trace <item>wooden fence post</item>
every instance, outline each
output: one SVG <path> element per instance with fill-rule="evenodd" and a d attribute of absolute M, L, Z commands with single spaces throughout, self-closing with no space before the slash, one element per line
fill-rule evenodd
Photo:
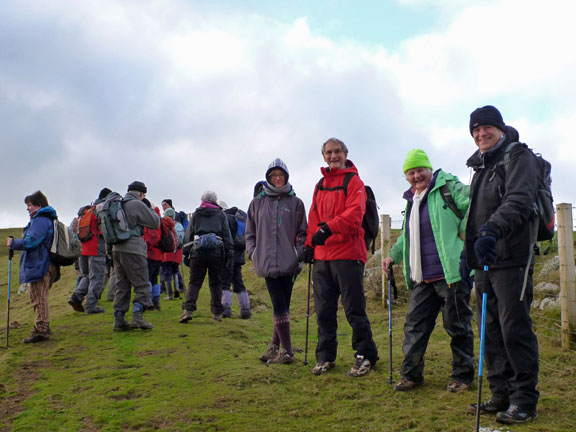
<path fill-rule="evenodd" d="M 380 215 L 381 221 L 381 238 L 380 236 L 381 244 L 381 261 L 388 256 L 390 248 L 391 228 L 391 217 L 388 215 L 382 214 Z M 386 280 L 384 272 L 382 270 L 382 305 L 386 306 L 387 291 L 386 288 Z"/>
<path fill-rule="evenodd" d="M 561 311 L 561 328 L 562 348 L 569 351 L 572 343 L 576 343 L 576 294 L 574 254 L 574 247 L 572 209 L 572 204 L 561 203 L 556 206 L 557 216 L 558 238 L 558 248 L 560 263 L 560 289 Z"/>

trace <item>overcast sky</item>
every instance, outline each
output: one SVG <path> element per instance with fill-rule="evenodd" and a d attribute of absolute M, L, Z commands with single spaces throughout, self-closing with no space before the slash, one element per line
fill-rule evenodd
<path fill-rule="evenodd" d="M 241 0 L 72 0 L 0 1 L 0 146 L 3 166 L 0 175 L 0 227 L 24 226 L 28 218 L 22 198 L 40 188 L 66 223 L 104 187 L 124 193 L 131 180 L 145 181 L 153 204 L 171 197 L 177 210 L 194 211 L 204 190 L 215 190 L 222 201 L 247 209 L 255 182 L 263 178 L 268 164 L 278 156 L 287 163 L 295 190 L 308 207 L 323 164 L 319 146 L 332 135 L 343 140 L 365 183 L 373 186 L 381 212 L 400 221 L 406 183 L 401 169 L 406 153 L 415 146 L 428 152 L 434 168 L 444 168 L 468 184 L 472 175 L 464 162 L 476 150 L 468 129 L 469 113 L 481 105 L 497 105 L 506 123 L 519 129 L 520 139 L 553 163 L 555 202 L 575 202 L 568 183 L 576 165 L 576 145 L 571 133 L 576 121 L 576 25 L 576 2 L 569 0 L 436 0 Z"/>

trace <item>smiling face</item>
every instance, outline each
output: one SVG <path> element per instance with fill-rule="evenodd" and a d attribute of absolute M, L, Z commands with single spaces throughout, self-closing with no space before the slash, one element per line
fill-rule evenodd
<path fill-rule="evenodd" d="M 415 190 L 419 193 L 423 192 L 428 186 L 431 180 L 432 176 L 432 171 L 428 168 L 422 167 L 418 167 L 406 171 L 405 175 L 406 179 Z"/>
<path fill-rule="evenodd" d="M 485 125 L 474 128 L 472 134 L 473 138 L 481 153 L 484 153 L 496 145 L 504 133 L 501 130 L 494 126 L 488 125 Z"/>
<path fill-rule="evenodd" d="M 347 154 L 343 149 L 341 144 L 337 142 L 330 141 L 324 146 L 323 155 L 324 159 L 330 169 L 334 168 L 338 168 L 343 169 L 346 167 Z"/>
<path fill-rule="evenodd" d="M 278 187 L 284 186 L 286 183 L 286 176 L 285 172 L 281 169 L 274 169 L 269 173 L 268 177 L 269 181 L 273 186 Z"/>

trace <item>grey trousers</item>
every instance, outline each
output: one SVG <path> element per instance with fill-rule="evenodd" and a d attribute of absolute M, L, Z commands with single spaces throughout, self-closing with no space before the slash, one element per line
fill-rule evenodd
<path fill-rule="evenodd" d="M 113 251 L 115 283 L 114 311 L 125 312 L 129 310 L 131 295 L 131 289 L 133 286 L 134 294 L 133 303 L 139 303 L 146 308 L 150 303 L 150 289 L 147 260 L 145 256 L 130 253 Z"/>
<path fill-rule="evenodd" d="M 86 297 L 86 303 L 85 308 L 87 312 L 95 309 L 103 291 L 105 286 L 106 272 L 106 258 L 103 256 L 81 256 L 79 259 L 79 264 L 82 275 L 79 283 L 73 293 L 72 298 L 77 302 L 81 304 Z"/>
<path fill-rule="evenodd" d="M 430 337 L 435 326 L 438 314 L 442 310 L 443 326 L 451 339 L 450 343 L 452 354 L 452 379 L 469 385 L 474 380 L 474 356 L 473 349 L 474 339 L 471 321 L 473 314 L 469 304 L 471 291 L 465 283 L 459 282 L 449 285 L 442 280 L 429 283 L 423 282 L 415 285 L 410 294 L 408 309 L 404 326 L 404 341 L 403 345 L 404 359 L 402 365 L 401 375 L 411 381 L 422 381 L 425 361 L 424 357 Z"/>

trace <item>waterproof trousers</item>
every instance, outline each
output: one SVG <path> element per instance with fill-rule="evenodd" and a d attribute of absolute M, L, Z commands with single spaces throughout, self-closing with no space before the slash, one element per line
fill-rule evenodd
<path fill-rule="evenodd" d="M 474 356 L 473 349 L 474 339 L 471 321 L 473 314 L 469 304 L 471 290 L 465 283 L 459 282 L 449 285 L 443 280 L 428 283 L 424 282 L 416 284 L 410 293 L 408 309 L 404 326 L 403 360 L 401 374 L 406 379 L 417 382 L 422 381 L 425 362 L 424 358 L 431 334 L 435 326 L 438 314 L 442 310 L 443 325 L 450 338 L 450 345 L 452 353 L 452 380 L 467 384 L 471 384 L 474 378 Z"/>
<path fill-rule="evenodd" d="M 540 395 L 537 389 L 539 366 L 539 352 L 537 338 L 532 328 L 532 321 L 530 317 L 530 307 L 533 297 L 532 266 L 529 271 L 524 299 L 520 302 L 520 298 L 524 278 L 525 266 L 499 269 L 490 269 L 488 273 L 488 283 L 485 285 L 484 272 L 477 269 L 475 275 L 476 295 L 480 300 L 484 291 L 487 295 L 485 339 L 485 356 L 487 371 L 487 377 L 493 397 L 502 400 L 508 400 L 513 404 L 528 410 L 535 410 Z M 481 314 L 481 302 L 477 301 L 477 314 Z"/>
<path fill-rule="evenodd" d="M 190 258 L 190 279 L 188 289 L 186 295 L 186 300 L 182 305 L 182 310 L 195 311 L 197 308 L 197 301 L 199 296 L 199 292 L 201 288 L 207 272 L 209 279 L 209 285 L 211 296 L 211 313 L 215 315 L 221 315 L 224 310 L 221 301 L 222 296 L 221 281 L 221 277 L 225 258 L 216 256 L 198 256 Z"/>
<path fill-rule="evenodd" d="M 317 318 L 318 332 L 318 344 L 316 350 L 316 361 L 335 362 L 337 353 L 337 332 L 338 324 L 337 319 L 338 301 L 341 296 L 346 317 L 352 329 L 352 347 L 356 351 L 355 355 L 362 355 L 374 365 L 378 359 L 378 352 L 372 336 L 371 327 L 366 311 L 366 303 L 363 285 L 364 264 L 362 261 L 346 260 L 321 261 L 316 260 L 313 267 L 314 295 L 314 305 Z"/>

